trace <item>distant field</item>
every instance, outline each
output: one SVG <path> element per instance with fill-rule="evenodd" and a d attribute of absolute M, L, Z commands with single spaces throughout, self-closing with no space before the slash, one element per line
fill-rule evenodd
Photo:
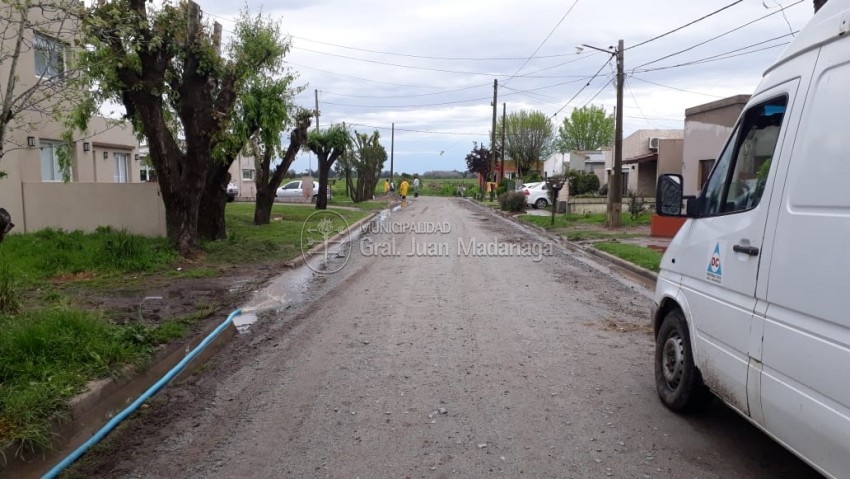
<path fill-rule="evenodd" d="M 424 196 L 455 196 L 458 187 L 465 186 L 467 197 L 477 192 L 477 180 L 473 178 L 461 179 L 451 178 L 453 179 L 420 179 L 422 185 L 420 189 L 420 194 Z M 331 186 L 332 192 L 335 199 L 341 199 L 346 198 L 345 191 L 345 179 L 337 179 L 335 183 Z M 382 177 L 379 181 L 376 187 L 375 194 L 381 196 L 384 192 L 384 180 Z M 396 176 L 396 189 L 404 179 Z M 406 180 L 411 184 L 409 192 L 412 196 L 412 184 L 413 178 Z M 289 180 L 284 180 L 284 183 Z"/>

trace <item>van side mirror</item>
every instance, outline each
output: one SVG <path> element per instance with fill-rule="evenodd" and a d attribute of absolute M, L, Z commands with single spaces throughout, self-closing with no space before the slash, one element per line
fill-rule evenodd
<path fill-rule="evenodd" d="M 659 177 L 656 190 L 656 213 L 661 216 L 682 216 L 683 194 L 683 180 L 681 175 L 675 174 L 664 174 Z"/>

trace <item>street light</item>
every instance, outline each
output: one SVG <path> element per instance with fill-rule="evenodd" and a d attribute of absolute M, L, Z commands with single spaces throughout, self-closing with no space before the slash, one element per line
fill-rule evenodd
<path fill-rule="evenodd" d="M 622 150 L 623 128 L 623 101 L 624 79 L 624 40 L 619 40 L 617 48 L 610 46 L 608 50 L 583 44 L 577 48 L 577 53 L 581 52 L 583 47 L 615 55 L 617 60 L 617 95 L 615 117 L 615 135 L 613 171 L 609 182 L 606 215 L 606 223 L 608 227 L 618 227 L 621 223 L 622 201 Z"/>
<path fill-rule="evenodd" d="M 557 208 L 557 203 L 558 195 L 560 191 L 563 187 L 566 182 L 567 178 L 564 176 L 549 176 L 545 181 L 547 185 L 551 192 L 552 197 L 552 201 L 551 226 L 554 226 L 555 212 Z"/>

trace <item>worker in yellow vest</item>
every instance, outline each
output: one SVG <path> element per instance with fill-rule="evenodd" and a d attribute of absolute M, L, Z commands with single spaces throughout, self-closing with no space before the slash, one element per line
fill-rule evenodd
<path fill-rule="evenodd" d="M 402 197 L 402 199 L 406 199 L 406 197 L 407 191 L 409 187 L 409 182 L 408 184 L 407 180 L 403 180 L 401 184 L 400 183 L 399 191 Z"/>

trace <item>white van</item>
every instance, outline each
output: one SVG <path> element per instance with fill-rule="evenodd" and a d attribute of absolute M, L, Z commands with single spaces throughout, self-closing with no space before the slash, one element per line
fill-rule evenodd
<path fill-rule="evenodd" d="M 656 339 L 655 374 L 659 397 L 670 410 L 685 411 L 704 403 L 709 391 L 826 476 L 850 478 L 850 37 L 850 0 L 828 0 L 766 74 L 742 114 L 698 197 L 683 197 L 681 175 L 662 175 L 658 184 L 656 208 L 659 215 L 688 217 L 663 257 L 655 295 L 653 322 Z"/>

